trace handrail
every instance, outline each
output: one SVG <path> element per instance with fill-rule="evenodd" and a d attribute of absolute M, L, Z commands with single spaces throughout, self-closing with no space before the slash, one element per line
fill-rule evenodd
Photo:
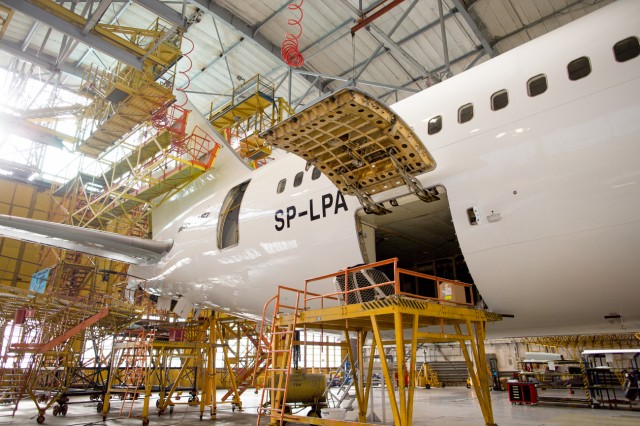
<path fill-rule="evenodd" d="M 325 300 L 339 300 L 343 303 L 348 303 L 358 293 L 362 299 L 365 291 L 367 295 L 375 294 L 376 288 L 386 296 L 406 296 L 419 299 L 462 306 L 474 306 L 473 285 L 456 280 L 443 278 L 432 275 L 417 272 L 398 267 L 398 258 L 390 259 L 344 269 L 340 271 L 312 278 L 305 280 L 304 293 L 304 309 L 308 309 L 311 301 L 320 301 L 321 308 L 324 308 Z M 385 266 L 393 264 L 393 277 L 384 282 L 376 283 L 368 283 L 365 287 L 351 284 L 355 273 Z M 344 276 L 344 285 L 340 284 L 341 288 L 334 288 L 329 292 L 310 293 L 309 288 L 317 282 Z M 427 287 L 422 283 L 416 282 L 417 293 L 428 293 L 429 289 L 434 296 L 427 296 L 402 290 L 401 286 L 402 278 L 406 278 L 407 276 L 428 281 L 431 287 Z M 464 298 L 456 295 L 455 287 L 463 289 Z M 389 294 L 391 286 L 394 294 Z M 383 292 L 383 288 L 388 290 Z"/>

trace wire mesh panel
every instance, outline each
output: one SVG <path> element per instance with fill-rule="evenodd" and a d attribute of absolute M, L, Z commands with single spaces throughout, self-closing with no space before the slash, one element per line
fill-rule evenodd
<path fill-rule="evenodd" d="M 347 292 L 346 297 L 346 304 L 363 303 L 383 298 L 394 294 L 394 283 L 380 270 L 372 268 L 341 275 L 335 277 L 334 282 L 338 292 Z M 343 304 L 345 296 L 341 296 Z"/>

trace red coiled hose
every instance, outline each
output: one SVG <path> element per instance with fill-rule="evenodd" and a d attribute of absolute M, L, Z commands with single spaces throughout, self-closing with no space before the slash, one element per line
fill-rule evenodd
<path fill-rule="evenodd" d="M 302 4 L 304 3 L 304 0 L 300 0 L 299 4 L 291 3 L 287 8 L 294 11 L 297 10 L 301 13 L 299 19 L 289 19 L 288 22 L 289 26 L 298 26 L 298 34 L 287 33 L 281 47 L 281 54 L 282 58 L 287 65 L 298 68 L 304 65 L 304 59 L 298 48 L 298 40 L 303 32 L 301 22 L 303 18 Z"/>

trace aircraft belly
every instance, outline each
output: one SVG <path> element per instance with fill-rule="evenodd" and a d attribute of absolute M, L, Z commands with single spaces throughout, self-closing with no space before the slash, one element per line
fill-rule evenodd
<path fill-rule="evenodd" d="M 640 251 L 640 223 L 636 222 L 542 240 L 535 240 L 464 255 L 483 296 L 493 311 L 516 316 L 489 326 L 489 334 L 509 336 L 546 335 L 553 329 L 553 334 L 568 334 L 608 332 L 622 332 L 626 329 L 639 329 L 640 317 L 637 306 L 640 294 L 637 284 L 640 268 L 637 256 Z M 620 320 L 607 320 L 604 316 L 621 315 Z"/>

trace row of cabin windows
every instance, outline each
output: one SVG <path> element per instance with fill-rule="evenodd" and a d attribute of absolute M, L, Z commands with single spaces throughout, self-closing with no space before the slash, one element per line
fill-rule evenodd
<path fill-rule="evenodd" d="M 304 170 L 296 174 L 294 178 L 293 187 L 299 187 L 302 183 L 304 175 Z M 282 178 L 279 182 L 277 186 L 277 193 L 280 194 L 285 190 L 286 186 L 286 178 Z M 314 167 L 312 171 L 311 178 L 313 180 L 317 180 L 321 176 L 321 172 L 318 168 Z"/>
<path fill-rule="evenodd" d="M 616 62 L 624 62 L 640 56 L 640 42 L 638 37 L 633 36 L 620 41 L 614 45 L 613 50 Z M 570 62 L 567 66 L 568 78 L 572 81 L 579 80 L 588 76 L 592 70 L 590 61 L 588 57 L 580 57 Z M 542 94 L 546 92 L 548 88 L 547 78 L 545 74 L 540 74 L 533 77 L 527 81 L 527 93 L 529 97 L 534 97 Z M 491 97 L 491 111 L 497 111 L 506 108 L 509 102 L 508 91 L 505 89 L 494 93 Z M 458 111 L 458 123 L 462 124 L 471 120 L 474 115 L 474 106 L 471 102 L 460 107 Z M 438 115 L 428 121 L 428 134 L 432 135 L 442 131 L 442 116 Z"/>

